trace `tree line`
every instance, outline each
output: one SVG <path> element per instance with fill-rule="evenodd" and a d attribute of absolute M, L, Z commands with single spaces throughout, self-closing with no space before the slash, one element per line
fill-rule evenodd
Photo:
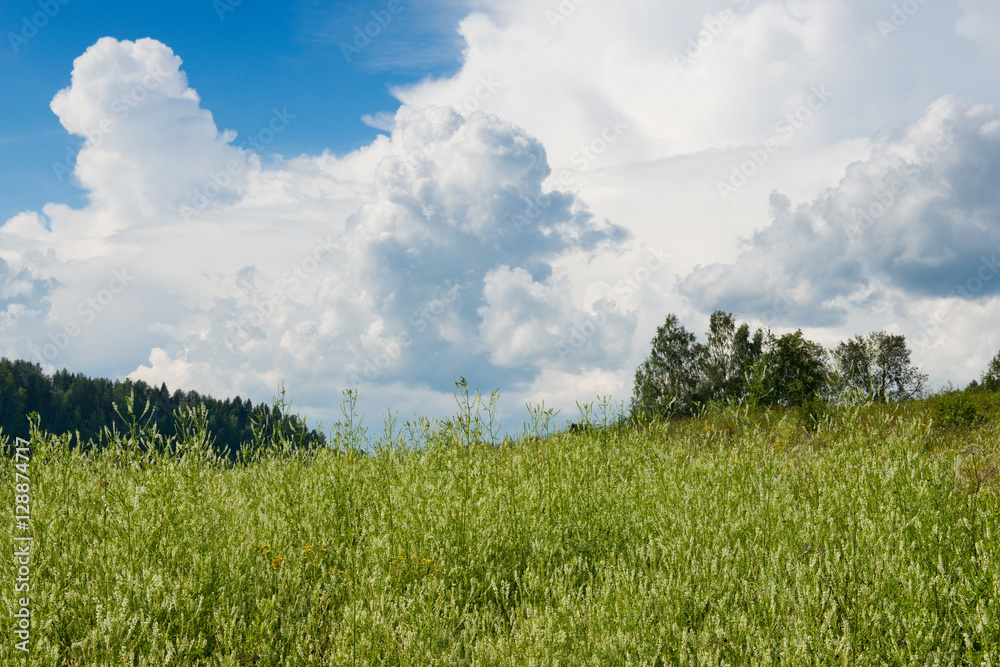
<path fill-rule="evenodd" d="M 911 361 L 911 354 L 904 336 L 882 330 L 849 338 L 830 350 L 806 338 L 800 330 L 778 336 L 760 327 L 753 331 L 747 323 L 738 324 L 731 313 L 716 311 L 710 317 L 706 343 L 702 343 L 680 324 L 676 315 L 670 313 L 654 335 L 650 356 L 637 368 L 634 380 L 633 409 L 640 417 L 651 418 L 691 415 L 708 403 L 717 402 L 763 406 L 797 406 L 817 400 L 835 404 L 903 401 L 921 397 L 925 393 L 927 378 Z M 982 387 L 1000 392 L 1000 356 L 998 352 L 982 377 Z"/>
<path fill-rule="evenodd" d="M 206 428 L 214 439 L 212 446 L 217 453 L 235 461 L 242 445 L 269 441 L 277 437 L 309 447 L 326 445 L 326 439 L 323 433 L 308 428 L 297 416 L 288 414 L 281 404 L 254 404 L 248 399 L 237 398 L 221 400 L 193 391 L 176 390 L 171 394 L 164 383 L 157 389 L 140 380 L 114 381 L 71 373 L 64 369 L 50 376 L 44 373 L 40 365 L 25 361 L 0 358 L 0 433 L 8 438 L 29 436 L 29 413 L 37 413 L 41 429 L 56 434 L 79 433 L 79 442 L 96 443 L 107 428 L 121 430 L 128 428 L 126 407 L 132 400 L 137 418 L 149 406 L 140 423 L 154 427 L 167 439 L 178 435 L 179 417 L 203 405 L 207 411 Z M 261 437 L 255 437 L 255 429 Z"/>

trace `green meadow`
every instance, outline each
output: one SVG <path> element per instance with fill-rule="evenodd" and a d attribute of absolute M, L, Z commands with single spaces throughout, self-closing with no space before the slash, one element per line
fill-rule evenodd
<path fill-rule="evenodd" d="M 713 408 L 687 419 L 632 424 L 604 404 L 583 406 L 577 421 L 592 426 L 570 432 L 550 409 L 537 408 L 515 436 L 500 436 L 493 419 L 494 402 L 459 386 L 457 415 L 444 421 L 386 419 L 372 430 L 354 413 L 354 396 L 348 393 L 329 448 L 309 450 L 278 438 L 235 463 L 213 453 L 203 413 L 189 412 L 178 437 L 164 438 L 129 410 L 132 425 L 90 447 L 34 429 L 30 442 L 32 562 L 30 652 L 15 651 L 10 621 L 2 649 L 4 665 L 276 665 L 997 665 L 1000 657 L 1000 394 L 979 393 L 958 409 L 936 400 L 830 409 L 819 415 L 781 409 Z M 0 488 L 5 508 L 15 507 L 13 458 L 7 459 Z M 2 588 L 3 604 L 13 615 L 16 597 L 10 582 Z M 5 534 L 5 554 L 16 549 L 12 536 Z"/>

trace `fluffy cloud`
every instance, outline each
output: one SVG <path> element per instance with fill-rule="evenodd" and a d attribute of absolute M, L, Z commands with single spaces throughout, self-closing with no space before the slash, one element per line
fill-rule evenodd
<path fill-rule="evenodd" d="M 927 4 L 888 40 L 879 32 L 879 22 L 891 17 L 892 9 L 861 0 L 803 0 L 796 2 L 721 0 L 696 4 L 677 2 L 615 4 L 564 2 L 540 3 L 524 1 L 510 2 L 464 19 L 459 30 L 468 44 L 462 70 L 452 77 L 424 82 L 395 91 L 403 103 L 418 108 L 428 104 L 477 105 L 519 124 L 545 143 L 555 167 L 596 168 L 755 144 L 772 134 L 775 122 L 801 105 L 813 87 L 824 86 L 833 93 L 820 114 L 795 136 L 795 145 L 819 146 L 834 139 L 871 135 L 873 125 L 891 126 L 911 119 L 935 91 L 948 90 L 955 80 L 954 68 L 931 67 L 947 48 L 962 49 L 964 40 L 947 27 L 952 10 Z M 606 122 L 620 117 L 628 129 L 613 147 L 592 160 L 580 150 L 600 135 Z M 931 30 L 940 49 L 910 49 L 910 45 L 925 39 Z M 500 82 L 487 96 L 475 95 L 484 79 Z"/>
<path fill-rule="evenodd" d="M 612 299 L 598 299 L 586 312 L 574 308 L 567 297 L 571 292 L 567 279 L 538 282 L 527 271 L 502 265 L 490 271 L 485 278 L 484 300 L 487 304 L 479 308 L 481 341 L 491 361 L 499 366 L 524 366 L 562 368 L 574 370 L 589 366 L 609 370 L 618 368 L 630 351 L 629 341 L 636 322 L 634 314 L 621 312 Z"/>
<path fill-rule="evenodd" d="M 963 8 L 963 13 L 956 24 L 956 32 L 974 42 L 986 58 L 986 62 L 992 65 L 995 73 L 1000 73 L 1000 67 L 996 64 L 1000 56 L 1000 48 L 995 37 L 1000 27 L 1000 6 L 989 0 L 961 0 L 959 4 Z"/>
<path fill-rule="evenodd" d="M 944 94 L 962 90 L 973 102 L 1000 104 L 996 91 L 1000 76 L 988 27 L 996 22 L 995 2 L 921 3 L 917 11 L 896 15 L 893 5 L 841 0 L 681 3 L 538 3 L 522 0 L 484 9 L 461 24 L 468 45 L 462 70 L 454 76 L 397 90 L 401 100 L 416 107 L 431 101 L 479 105 L 526 128 L 547 146 L 556 176 L 566 175 L 597 216 L 625 222 L 640 241 L 669 248 L 676 279 L 659 273 L 641 298 L 630 359 L 616 377 L 623 388 L 665 312 L 676 312 L 696 331 L 710 309 L 722 306 L 744 317 L 781 328 L 804 326 L 814 338 L 830 344 L 853 334 L 885 327 L 908 333 L 919 346 L 917 360 L 937 382 L 969 380 L 1000 345 L 989 319 L 973 301 L 947 296 L 960 285 L 975 287 L 982 261 L 974 251 L 998 247 L 990 235 L 989 150 L 989 107 L 947 99 L 927 108 Z M 888 174 L 925 165 L 917 151 L 934 145 L 933 108 L 946 115 L 951 105 L 956 118 L 975 108 L 986 117 L 958 121 L 956 146 L 939 162 L 909 179 L 897 210 L 854 237 L 845 230 L 854 223 L 854 207 L 872 203 Z M 718 190 L 749 157 L 773 139 L 775 149 L 724 202 Z M 943 196 L 949 222 L 933 224 L 934 211 L 920 197 Z M 898 227 L 912 208 L 920 209 L 919 234 L 901 233 Z M 564 386 L 556 373 L 533 385 L 534 397 Z M 481 101 L 475 93 L 480 81 L 491 77 L 503 83 Z M 626 128 L 614 141 L 601 143 L 609 119 Z M 570 274 L 577 286 L 596 280 L 591 267 Z M 973 297 L 988 309 L 992 287 L 983 286 Z M 809 93 L 817 87 L 830 93 L 810 109 Z M 614 266 L 626 275 L 634 255 Z"/>
<path fill-rule="evenodd" d="M 627 351 L 630 314 L 602 302 L 577 298 L 559 265 L 567 256 L 594 257 L 625 246 L 629 234 L 620 226 L 597 220 L 574 194 L 542 186 L 551 173 L 542 144 L 512 123 L 482 112 L 461 113 L 451 107 L 401 108 L 393 118 L 391 134 L 348 156 L 303 156 L 264 170 L 251 144 L 240 147 L 233 133 L 219 130 L 187 82 L 176 55 L 155 40 L 122 41 L 103 38 L 76 61 L 71 86 L 57 94 L 51 105 L 68 131 L 86 138 L 74 172 L 92 198 L 84 210 L 48 205 L 43 214 L 25 213 L 0 226 L 0 303 L 9 354 L 86 369 L 89 365 L 138 378 L 224 394 L 269 395 L 284 379 L 307 406 L 330 405 L 341 389 L 360 386 L 376 394 L 401 384 L 449 393 L 459 375 L 476 376 L 484 386 L 531 381 L 561 342 L 596 314 L 626 335 L 605 350 L 603 333 L 576 340 L 557 365 L 565 370 L 615 367 Z M 496 349 L 497 337 L 513 333 L 499 322 L 512 307 L 538 313 L 551 335 L 535 339 L 531 323 L 516 322 L 516 347 Z M 515 304 L 508 276 L 516 276 Z"/>
<path fill-rule="evenodd" d="M 464 117 L 452 109 L 432 107 L 418 112 L 405 108 L 397 114 L 390 150 L 375 170 L 373 198 L 348 218 L 314 294 L 273 306 L 264 323 L 256 324 L 271 307 L 258 287 L 261 271 L 247 269 L 243 279 L 246 297 L 215 306 L 230 315 L 225 329 L 246 337 L 233 343 L 241 355 L 262 347 L 277 358 L 292 354 L 298 372 L 308 372 L 323 358 L 348 386 L 402 380 L 448 387 L 453 379 L 473 368 L 498 383 L 524 377 L 524 367 L 513 376 L 501 371 L 507 359 L 491 357 L 482 337 L 492 330 L 479 324 L 490 320 L 496 308 L 490 298 L 494 269 L 513 266 L 531 285 L 541 308 L 552 298 L 566 305 L 572 297 L 568 287 L 552 288 L 553 261 L 569 252 L 593 253 L 622 244 L 626 235 L 620 227 L 597 223 L 571 194 L 541 189 L 548 170 L 542 145 L 509 123 L 480 112 Z M 525 342 L 535 350 L 527 357 L 537 366 L 550 352 L 547 339 Z M 580 319 L 573 307 L 564 305 L 561 312 Z M 497 369 L 483 368 L 485 360 L 496 362 Z"/>
<path fill-rule="evenodd" d="M 720 308 L 760 314 L 764 320 L 817 325 L 842 324 L 850 305 L 861 306 L 875 294 L 891 288 L 915 297 L 956 297 L 985 298 L 1000 293 L 1000 270 L 996 252 L 1000 247 L 1000 195 L 995 188 L 1000 176 L 1000 118 L 992 106 L 974 105 L 947 95 L 932 103 L 922 118 L 877 146 L 868 160 L 850 165 L 842 182 L 813 201 L 793 208 L 786 196 L 772 194 L 772 223 L 754 234 L 735 263 L 699 267 L 680 284 L 681 292 L 706 309 Z"/>
<path fill-rule="evenodd" d="M 995 102 L 999 72 L 982 57 L 996 48 L 983 27 L 997 17 L 987 0 L 925 4 L 885 35 L 879 21 L 892 20 L 892 8 L 863 0 L 729 1 L 616 4 L 520 0 L 491 5 L 475 0 L 460 28 L 464 61 L 456 74 L 395 89 L 401 109 L 371 109 L 364 122 L 387 133 L 346 156 L 321 153 L 261 165 L 254 139 L 294 121 L 282 108 L 256 136 L 238 137 L 214 124 L 169 48 L 154 40 L 100 40 L 74 63 L 72 84 L 51 103 L 67 131 L 85 140 L 73 174 L 90 199 L 81 210 L 52 203 L 0 225 L 0 331 L 5 353 L 91 373 L 126 375 L 205 391 L 266 399 L 284 379 L 300 405 L 328 420 L 340 389 L 361 383 L 377 409 L 448 410 L 454 381 L 461 374 L 481 388 L 502 387 L 514 404 L 545 399 L 566 408 L 603 392 L 626 398 L 633 370 L 666 312 L 676 312 L 695 330 L 715 306 L 781 326 L 814 325 L 809 335 L 826 342 L 883 326 L 909 331 L 935 330 L 920 350 L 943 371 L 936 379 L 968 380 L 977 364 L 948 350 L 961 349 L 988 359 L 1000 340 L 968 331 L 992 331 L 989 304 L 1000 278 L 986 282 L 968 299 L 948 298 L 949 292 L 975 278 L 996 245 L 996 115 L 991 107 L 940 95 L 961 90 L 974 102 Z M 718 187 L 749 154 L 775 138 L 781 144 L 736 193 L 722 201 Z M 928 156 L 943 134 L 952 143 L 933 160 Z M 817 87 L 830 91 L 818 107 L 809 96 Z M 792 115 L 794 133 L 777 130 Z M 963 343 L 945 348 L 941 336 Z"/>
<path fill-rule="evenodd" d="M 598 217 L 626 224 L 640 240 L 681 248 L 675 257 L 686 273 L 696 265 L 728 260 L 738 251 L 734 240 L 770 223 L 768 192 L 777 188 L 795 202 L 809 200 L 841 179 L 846 165 L 866 157 L 872 147 L 868 139 L 912 122 L 937 96 L 960 89 L 975 101 L 998 103 L 996 79 L 970 47 L 968 26 L 990 10 L 980 0 L 968 0 L 965 14 L 948 4 L 926 3 L 886 36 L 878 25 L 893 18 L 893 7 L 859 0 L 745 1 L 716 0 L 696 4 L 677 2 L 615 4 L 513 0 L 466 17 L 459 28 L 468 45 L 461 70 L 454 75 L 396 89 L 399 100 L 412 107 L 437 104 L 480 107 L 523 127 L 545 145 L 552 165 L 554 186 L 578 191 Z M 717 184 L 726 181 L 751 150 L 773 139 L 780 147 L 736 195 L 720 202 Z M 805 122 L 795 119 L 816 89 L 826 91 L 817 109 L 808 109 Z M 682 309 L 679 298 L 667 298 L 661 310 Z M 650 332 L 656 324 L 648 320 L 639 326 Z M 609 124 L 622 130 L 605 137 Z M 498 84 L 483 89 L 483 80 Z"/>
<path fill-rule="evenodd" d="M 100 40 L 74 61 L 71 86 L 57 93 L 50 106 L 68 132 L 86 139 L 77 157 L 74 174 L 102 214 L 92 222 L 104 230 L 134 225 L 163 223 L 186 205 L 196 210 L 201 199 L 223 203 L 237 200 L 250 170 L 247 153 L 231 144 L 235 133 L 218 131 L 210 112 L 200 107 L 198 94 L 188 86 L 186 75 L 180 69 L 181 61 L 166 45 L 148 38 L 130 42 L 107 37 Z"/>

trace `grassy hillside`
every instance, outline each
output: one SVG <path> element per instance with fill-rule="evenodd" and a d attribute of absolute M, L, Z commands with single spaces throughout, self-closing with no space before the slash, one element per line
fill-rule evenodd
<path fill-rule="evenodd" d="M 330 450 L 309 453 L 276 447 L 244 467 L 216 459 L 196 427 L 178 444 L 175 456 L 147 453 L 149 433 L 125 433 L 99 454 L 69 447 L 67 440 L 34 434 L 31 453 L 33 626 L 29 664 L 42 665 L 724 665 L 988 665 L 1000 654 L 1000 421 L 997 395 L 977 395 L 974 419 L 958 419 L 945 431 L 934 424 L 952 409 L 929 403 L 835 410 L 814 420 L 801 413 L 716 410 L 698 419 L 642 426 L 618 426 L 546 435 L 550 413 L 537 411 L 528 436 L 492 445 L 476 402 L 460 395 L 460 414 L 446 423 L 388 424 L 384 434 L 370 438 L 348 409 Z M 5 507 L 14 507 L 14 471 L 8 463 L 0 487 Z M 22 656 L 5 636 L 3 664 L 22 664 Z M 14 611 L 12 585 L 3 586 L 3 605 Z"/>

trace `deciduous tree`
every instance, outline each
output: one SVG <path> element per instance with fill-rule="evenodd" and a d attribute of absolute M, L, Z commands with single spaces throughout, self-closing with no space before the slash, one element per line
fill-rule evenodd
<path fill-rule="evenodd" d="M 827 373 L 826 352 L 822 346 L 804 337 L 800 328 L 795 332 L 776 337 L 769 333 L 759 362 L 754 366 L 752 375 L 753 393 L 751 397 L 754 403 L 787 406 L 797 406 L 817 398 L 824 388 Z"/>
<path fill-rule="evenodd" d="M 648 417 L 691 414 L 700 406 L 712 401 L 739 402 L 744 400 L 749 391 L 748 379 L 750 372 L 763 354 L 764 332 L 759 329 L 751 335 L 749 325 L 743 323 L 738 327 L 732 314 L 717 310 L 711 315 L 706 344 L 697 342 L 695 335 L 680 325 L 676 315 L 669 314 L 653 339 L 650 357 L 635 371 L 634 402 L 638 411 Z"/>
<path fill-rule="evenodd" d="M 748 323 L 743 323 L 737 327 L 733 314 L 717 311 L 711 314 L 707 345 L 703 346 L 702 363 L 702 378 L 703 386 L 699 393 L 704 399 L 737 403 L 743 400 L 749 391 L 748 378 L 752 368 L 759 360 L 763 352 L 764 332 L 758 328 L 751 337 Z"/>
<path fill-rule="evenodd" d="M 927 378 L 911 361 L 911 354 L 903 335 L 890 334 L 881 329 L 866 336 L 857 336 L 839 344 L 832 354 L 833 362 L 831 388 L 837 400 L 851 402 L 887 402 L 914 399 L 922 394 Z"/>
<path fill-rule="evenodd" d="M 650 355 L 636 370 L 634 381 L 634 408 L 644 417 L 651 418 L 690 413 L 697 403 L 702 350 L 696 341 L 695 335 L 684 328 L 674 314 L 669 314 L 663 325 L 659 326 L 653 339 Z"/>
<path fill-rule="evenodd" d="M 984 372 L 981 379 L 981 383 L 983 387 L 990 391 L 1000 391 L 1000 351 L 993 358 L 987 368 Z"/>

